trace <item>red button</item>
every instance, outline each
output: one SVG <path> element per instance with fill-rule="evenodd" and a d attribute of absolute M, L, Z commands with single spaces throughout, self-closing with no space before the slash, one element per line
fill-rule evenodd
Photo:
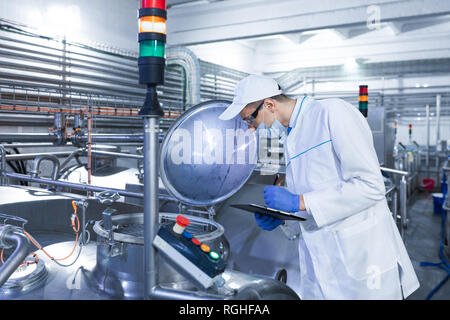
<path fill-rule="evenodd" d="M 196 245 L 200 245 L 201 242 L 197 239 L 196 238 L 192 238 L 192 242 Z"/>
<path fill-rule="evenodd" d="M 185 228 L 186 227 L 190 224 L 189 218 L 188 220 L 186 217 L 179 215 L 178 215 L 176 219 L 178 225 L 180 225 L 180 226 Z"/>

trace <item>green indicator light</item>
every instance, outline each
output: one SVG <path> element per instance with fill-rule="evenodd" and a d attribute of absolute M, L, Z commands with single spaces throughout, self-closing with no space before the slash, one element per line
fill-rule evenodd
<path fill-rule="evenodd" d="M 211 251 L 209 254 L 212 259 L 216 260 L 220 258 L 219 254 L 216 252 L 215 251 Z"/>
<path fill-rule="evenodd" d="M 150 56 L 155 57 L 165 58 L 165 43 L 161 41 L 155 40 L 144 40 L 139 43 L 139 53 L 140 57 L 146 57 Z"/>

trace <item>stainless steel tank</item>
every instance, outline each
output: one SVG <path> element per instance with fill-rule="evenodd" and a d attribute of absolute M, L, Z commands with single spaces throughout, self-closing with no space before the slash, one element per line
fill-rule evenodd
<path fill-rule="evenodd" d="M 161 179 L 170 195 L 179 200 L 181 204 L 207 213 L 208 218 L 192 215 L 188 215 L 193 224 L 187 230 L 222 255 L 225 260 L 231 261 L 223 275 L 223 283 L 204 292 L 184 278 L 157 255 L 159 298 L 176 299 L 206 298 L 223 299 L 298 299 L 296 293 L 281 281 L 274 279 L 272 273 L 249 274 L 242 265 L 264 268 L 263 262 L 271 261 L 272 257 L 262 260 L 255 259 L 252 252 L 241 251 L 239 255 L 235 255 L 236 249 L 231 248 L 226 237 L 227 231 L 220 222 L 213 220 L 217 210 L 225 200 L 230 199 L 249 181 L 256 163 L 256 136 L 247 134 L 247 128 L 244 122 L 237 118 L 223 122 L 217 118 L 230 103 L 226 101 L 210 101 L 191 108 L 173 124 L 166 134 L 161 149 Z M 104 213 L 108 206 L 98 203 L 96 199 L 89 199 L 85 221 L 94 221 L 87 228 L 90 233 L 90 243 L 77 248 L 78 259 L 69 260 L 64 267 L 52 261 L 42 252 L 36 251 L 45 268 L 46 275 L 34 289 L 16 295 L 14 299 L 138 299 L 142 297 L 143 287 L 143 222 L 142 207 L 118 201 L 110 205 L 118 214 L 111 216 L 111 229 L 105 228 Z M 26 218 L 29 222 L 26 229 L 36 237 L 46 250 L 60 256 L 74 247 L 73 234 L 69 223 L 72 212 L 71 201 L 82 196 L 26 187 L 0 187 L 0 211 Z M 180 146 L 180 136 L 192 141 L 187 147 L 191 157 L 188 163 L 176 163 L 173 156 Z M 230 219 L 224 219 L 233 235 L 253 233 L 257 230 L 255 226 L 247 223 L 229 223 Z M 177 212 L 159 212 L 160 224 L 169 223 L 175 219 Z M 235 241 L 238 252 L 248 239 L 244 237 L 241 243 Z M 219 216 L 227 217 L 227 210 L 225 205 Z M 8 299 L 12 296 L 5 292 L 0 298 Z M 264 254 L 264 243 L 259 243 L 260 249 Z M 196 162 L 194 158 L 199 156 L 199 151 L 202 161 Z M 200 138 L 203 148 L 196 146 Z M 251 215 L 239 213 L 247 218 L 251 220 Z M 283 273 L 275 275 L 283 281 Z"/>
<path fill-rule="evenodd" d="M 111 299 L 107 294 L 95 291 L 88 280 L 89 271 L 92 271 L 96 263 L 96 235 L 90 224 L 87 228 L 89 234 L 90 242 L 79 251 L 79 244 L 73 255 L 67 260 L 59 261 L 60 265 L 49 259 L 38 247 L 29 248 L 36 253 L 39 259 L 37 263 L 19 267 L 15 272 L 0 289 L 0 299 L 64 300 L 79 299 Z M 28 222 L 23 227 L 44 249 L 56 258 L 66 257 L 73 249 L 75 236 L 70 225 L 70 219 L 73 212 L 72 201 L 82 199 L 82 196 L 73 194 L 55 192 L 38 188 L 18 186 L 1 186 L 0 191 L 0 213 L 20 217 Z M 94 199 L 89 199 L 86 214 L 86 222 L 95 221 L 101 219 L 101 213 L 106 207 Z M 141 207 L 119 202 L 115 202 L 112 207 L 124 214 L 142 211 Z M 6 253 L 4 259 L 9 258 Z"/>
<path fill-rule="evenodd" d="M 97 221 L 93 227 L 97 235 L 97 263 L 92 273 L 93 282 L 96 288 L 115 298 L 142 298 L 144 291 L 144 269 L 143 252 L 144 248 L 143 225 L 143 213 L 112 216 L 112 220 L 115 230 L 112 235 L 113 241 L 110 241 L 110 234 L 104 227 L 102 221 Z M 227 260 L 229 251 L 229 246 L 224 234 L 224 230 L 221 225 L 211 220 L 199 217 L 189 216 L 191 223 L 186 230 L 214 250 L 218 252 Z M 175 289 L 196 290 L 192 284 L 161 259 L 158 259 L 158 282 L 166 287 Z M 159 219 L 161 224 L 175 221 L 177 214 L 160 212 Z"/>

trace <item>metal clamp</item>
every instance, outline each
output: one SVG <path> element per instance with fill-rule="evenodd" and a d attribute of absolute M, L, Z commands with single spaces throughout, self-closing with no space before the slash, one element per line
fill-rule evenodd
<path fill-rule="evenodd" d="M 0 248 L 9 249 L 15 246 L 5 239 L 5 236 L 7 236 L 11 234 L 13 232 L 18 230 L 23 231 L 19 228 L 11 225 L 4 225 L 0 227 Z"/>
<path fill-rule="evenodd" d="M 12 227 L 13 226 L 7 225 L 5 225 L 0 228 L 0 247 L 3 248 L 8 249 L 13 247 L 12 244 L 9 243 L 4 239 L 6 234 L 7 234 L 11 231 Z"/>
<path fill-rule="evenodd" d="M 121 242 L 114 242 L 116 243 L 111 243 L 109 246 L 109 250 L 108 254 L 111 258 L 112 257 L 118 256 L 123 254 L 123 243 Z"/>

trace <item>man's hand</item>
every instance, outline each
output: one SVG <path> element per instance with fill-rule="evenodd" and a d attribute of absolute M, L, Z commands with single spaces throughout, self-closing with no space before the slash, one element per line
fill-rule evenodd
<path fill-rule="evenodd" d="M 267 215 L 256 213 L 255 214 L 255 219 L 259 227 L 263 229 L 264 230 L 271 231 L 283 223 L 283 221 Z"/>
<path fill-rule="evenodd" d="M 264 201 L 268 207 L 291 213 L 297 212 L 301 210 L 306 210 L 304 205 L 302 196 L 291 193 L 284 188 L 277 186 L 268 186 L 264 188 Z"/>

